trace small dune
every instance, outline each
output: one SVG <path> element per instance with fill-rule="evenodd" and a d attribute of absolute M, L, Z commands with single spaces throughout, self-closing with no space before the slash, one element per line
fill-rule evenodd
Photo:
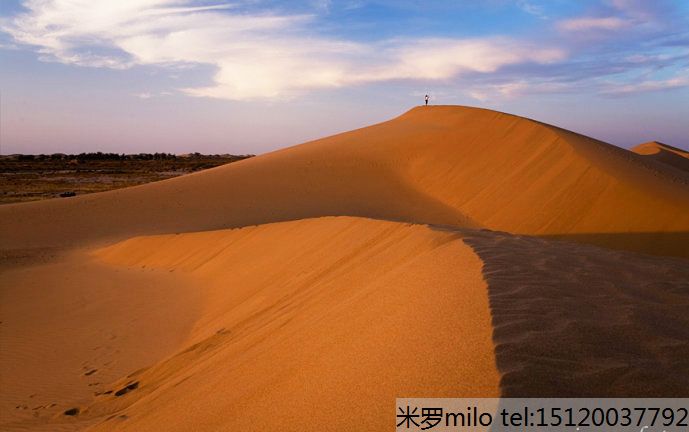
<path fill-rule="evenodd" d="M 129 418 L 125 423 L 116 418 L 99 424 L 94 430 L 157 430 L 163 423 L 168 431 L 186 431 L 200 424 L 237 430 L 344 430 L 352 418 L 333 414 L 346 406 L 357 412 L 357 421 L 371 430 L 386 429 L 395 419 L 389 403 L 399 394 L 498 396 L 499 375 L 494 361 L 487 293 L 481 274 L 481 262 L 455 233 L 434 230 L 424 226 L 346 217 L 328 217 L 214 232 L 138 237 L 95 252 L 106 263 L 136 268 L 174 269 L 195 276 L 205 304 L 187 347 L 168 359 L 127 379 L 141 384 L 132 392 L 126 382 L 119 385 L 121 394 L 103 395 L 79 415 L 103 417 L 124 410 Z M 174 415 L 182 410 L 186 413 L 182 419 Z M 162 418 L 177 418 L 173 423 Z"/>
<path fill-rule="evenodd" d="M 642 155 L 648 158 L 676 168 L 685 172 L 689 172 L 689 152 L 655 141 L 644 143 L 631 149 L 632 152 Z"/>

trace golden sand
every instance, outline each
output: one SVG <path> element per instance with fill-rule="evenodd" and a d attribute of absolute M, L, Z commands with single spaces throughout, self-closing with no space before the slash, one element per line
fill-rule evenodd
<path fill-rule="evenodd" d="M 569 396 L 638 395 L 628 382 L 647 382 L 648 395 L 675 395 L 689 384 L 689 323 L 684 312 L 689 305 L 689 179 L 678 159 L 687 160 L 680 150 L 654 143 L 629 151 L 549 125 L 503 113 L 467 107 L 417 107 L 393 120 L 190 175 L 125 189 L 71 198 L 0 206 L 0 430 L 347 430 L 354 417 L 363 430 L 390 429 L 395 396 Z M 641 336 L 642 344 L 614 343 Z"/>

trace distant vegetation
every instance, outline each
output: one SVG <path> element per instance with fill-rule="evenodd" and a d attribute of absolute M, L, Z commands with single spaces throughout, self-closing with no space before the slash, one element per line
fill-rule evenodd
<path fill-rule="evenodd" d="M 59 153 L 31 155 L 33 154 L 19 154 L 0 156 L 0 167 L 5 168 L 2 162 L 53 162 L 77 164 L 96 161 L 178 161 L 188 167 L 191 165 L 199 166 L 196 169 L 215 166 L 248 158 L 255 155 L 242 155 L 220 154 L 205 155 L 197 152 L 181 155 L 177 155 L 169 153 L 149 153 L 127 154 L 94 152 L 90 153 L 68 154 Z"/>
<path fill-rule="evenodd" d="M 61 153 L 32 155 L 17 154 L 0 156 L 0 204 L 35 200 L 62 196 L 66 198 L 77 195 L 126 187 L 169 178 L 245 159 L 254 156 L 224 154 L 206 155 L 199 153 L 180 155 L 165 153 L 148 153 L 126 154 L 96 152 L 94 153 L 66 154 Z"/>
<path fill-rule="evenodd" d="M 5 159 L 21 161 L 32 161 L 37 160 L 41 161 L 50 160 L 73 161 L 71 160 L 82 161 L 105 160 L 174 160 L 182 158 L 187 159 L 232 159 L 239 160 L 254 156 L 252 155 L 241 155 L 219 154 L 207 155 L 196 152 L 182 155 L 177 155 L 170 153 L 149 153 L 127 154 L 95 152 L 90 153 L 68 154 L 60 153 L 32 155 L 34 154 L 19 154 L 0 156 L 0 159 Z"/>

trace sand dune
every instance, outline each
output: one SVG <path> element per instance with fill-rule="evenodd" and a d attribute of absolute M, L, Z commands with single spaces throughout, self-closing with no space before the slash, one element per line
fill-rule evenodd
<path fill-rule="evenodd" d="M 357 412 L 356 421 L 372 430 L 385 429 L 395 420 L 390 404 L 398 394 L 424 394 L 447 397 L 456 394 L 497 396 L 499 378 L 494 362 L 487 294 L 481 275 L 481 262 L 455 233 L 436 231 L 423 226 L 352 218 L 322 218 L 215 232 L 133 238 L 96 252 L 100 265 L 125 265 L 132 269 L 153 268 L 193 276 L 203 302 L 190 336 L 172 357 L 102 387 L 93 402 L 56 400 L 61 405 L 52 411 L 64 424 L 75 421 L 59 414 L 71 404 L 81 409 L 77 420 L 88 425 L 95 419 L 98 423 L 94 430 L 302 430 L 344 430 L 353 418 L 336 414 L 342 410 Z M 157 298 L 148 299 L 173 317 L 177 314 Z M 137 388 L 119 397 L 115 392 L 135 383 Z M 72 384 L 89 390 L 83 378 Z"/>
<path fill-rule="evenodd" d="M 359 430 L 389 429 L 394 422 L 392 404 L 397 396 L 676 396 L 685 391 L 689 374 L 689 336 L 685 310 L 689 304 L 689 175 L 655 154 L 679 153 L 659 143 L 630 152 L 550 125 L 494 111 L 462 107 L 417 107 L 396 119 L 195 174 L 131 188 L 73 198 L 0 206 L 0 430 L 350 430 L 354 412 Z"/>
<path fill-rule="evenodd" d="M 689 189 L 685 177 L 641 156 L 568 131 L 515 116 L 482 109 L 449 106 L 418 107 L 391 121 L 290 148 L 196 174 L 127 189 L 73 198 L 0 207 L 2 248 L 58 246 L 120 240 L 135 235 L 208 230 L 331 215 L 346 215 L 412 222 L 481 227 L 524 234 L 565 236 L 584 233 L 586 241 L 654 253 L 689 256 L 689 247 L 683 242 L 655 238 L 669 232 L 689 233 Z M 641 242 L 633 236 L 594 236 L 595 234 L 646 234 L 652 241 Z"/>
<path fill-rule="evenodd" d="M 642 155 L 659 162 L 672 166 L 681 170 L 689 172 L 689 152 L 655 141 L 644 143 L 631 149 L 632 152 Z"/>
<path fill-rule="evenodd" d="M 689 267 L 684 259 L 656 257 L 589 246 L 473 229 L 418 225 L 345 217 L 328 217 L 209 232 L 135 237 L 89 253 L 77 252 L 60 263 L 40 266 L 33 280 L 38 286 L 41 274 L 54 275 L 53 265 L 66 266 L 61 272 L 79 274 L 75 281 L 56 283 L 54 295 L 70 294 L 69 287 L 88 286 L 89 267 L 101 275 L 119 275 L 127 284 L 136 279 L 149 284 L 174 274 L 178 288 L 154 289 L 149 296 L 102 298 L 118 293 L 114 287 L 80 299 L 82 305 L 40 331 L 35 330 L 36 315 L 29 315 L 11 331 L 43 334 L 42 344 L 49 352 L 57 340 L 84 341 L 84 327 L 94 339 L 81 347 L 61 344 L 64 356 L 45 375 L 34 374 L 39 358 L 14 370 L 8 384 L 13 398 L 2 403 L 28 406 L 3 425 L 6 429 L 59 430 L 180 430 L 345 430 L 352 417 L 336 414 L 345 406 L 357 412 L 357 421 L 369 430 L 383 430 L 395 420 L 388 404 L 398 395 L 457 396 L 684 396 L 689 374 L 689 322 L 684 312 L 689 305 Z M 131 340 L 107 342 L 105 351 L 91 351 L 91 344 L 99 347 L 101 331 L 87 320 L 101 308 L 121 308 L 137 322 L 108 332 Z M 153 334 L 172 335 L 165 350 L 142 350 L 140 345 L 152 343 L 145 334 L 132 339 L 141 324 Z M 168 324 L 146 315 L 145 304 L 155 304 L 157 314 L 176 318 Z M 112 330 L 123 316 L 92 320 Z M 68 408 L 79 408 L 78 417 L 61 415 Z M 12 298 L 13 304 L 31 306 L 31 301 Z M 190 312 L 194 311 L 191 328 L 184 327 Z M 21 356 L 27 353 L 15 343 L 9 343 Z M 8 278 L 19 285 L 26 274 Z M 59 309 L 65 298 L 48 303 Z M 7 358 L 8 369 L 21 363 Z M 26 399 L 31 389 L 40 389 L 34 397 Z M 190 302 L 181 315 L 180 303 Z M 83 376 L 95 368 L 98 374 Z"/>

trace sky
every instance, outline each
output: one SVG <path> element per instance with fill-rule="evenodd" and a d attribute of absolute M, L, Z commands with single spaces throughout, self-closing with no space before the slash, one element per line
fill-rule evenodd
<path fill-rule="evenodd" d="M 298 0 L 288 1 L 266 0 L 0 0 L 0 153 L 157 152 L 258 154 L 390 119 L 423 102 L 423 95 L 430 94 L 432 104 L 459 104 L 495 109 L 550 123 L 626 148 L 652 139 L 689 150 L 689 1 L 685 0 Z"/>

